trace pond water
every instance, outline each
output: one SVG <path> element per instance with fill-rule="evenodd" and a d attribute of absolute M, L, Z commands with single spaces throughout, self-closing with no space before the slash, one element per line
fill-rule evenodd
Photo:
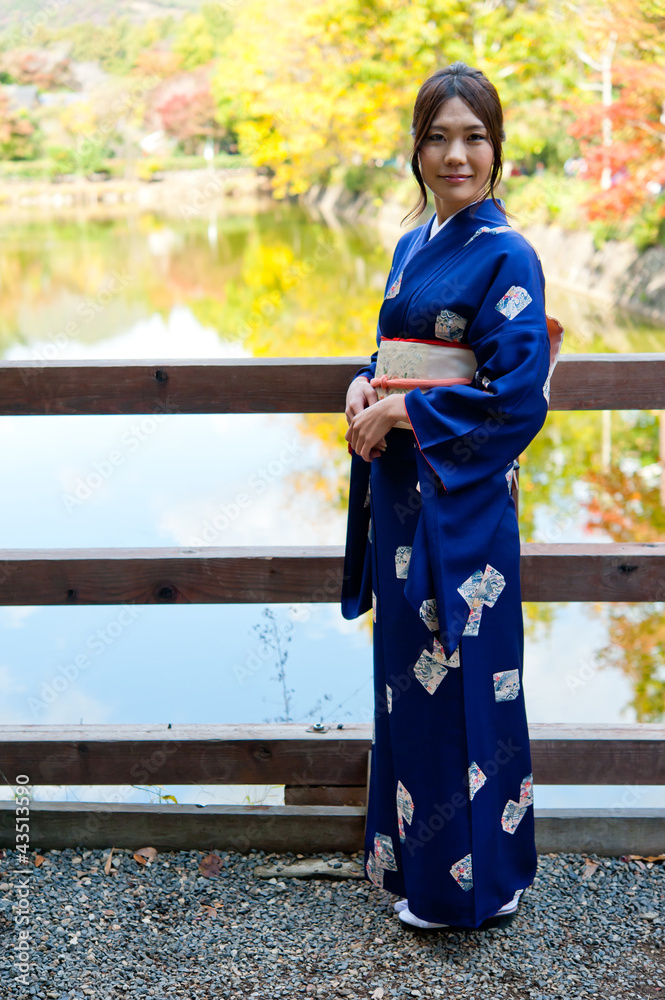
<path fill-rule="evenodd" d="M 330 228 L 291 204 L 253 215 L 168 220 L 144 213 L 117 220 L 35 219 L 0 223 L 0 348 L 5 359 L 147 359 L 370 354 L 391 253 L 390 239 L 365 226 Z M 348 463 L 343 415 L 309 415 L 215 415 L 4 417 L 0 423 L 5 488 L 0 496 L 0 547 L 343 544 Z M 371 623 L 344 621 L 336 605 L 134 606 L 130 616 L 117 606 L 0 608 L 0 723 L 313 722 L 371 721 Z M 521 471 L 520 523 L 524 541 L 665 541 L 660 413 L 639 410 L 613 413 L 553 413 L 529 451 Z M 663 605 L 526 605 L 525 689 L 530 722 L 619 722 L 663 720 L 665 691 Z M 665 351 L 665 333 L 551 287 L 547 309 L 565 323 L 567 352 Z M 662 789 L 540 788 L 538 805 L 663 805 Z M 38 797 L 144 800 L 153 790 L 40 789 Z M 240 801 L 247 789 L 169 788 L 179 801 Z M 287 655 L 284 680 L 279 678 L 274 645 L 278 640 Z M 265 802 L 279 801 L 279 788 L 248 793 Z M 87 665 L 78 671 L 71 664 L 82 651 Z M 241 492 L 251 501 L 242 509 L 234 502 Z M 121 454 L 109 471 L 108 455 Z"/>

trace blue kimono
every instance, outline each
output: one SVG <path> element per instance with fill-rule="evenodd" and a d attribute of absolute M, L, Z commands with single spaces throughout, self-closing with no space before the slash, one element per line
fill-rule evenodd
<path fill-rule="evenodd" d="M 429 241 L 432 220 L 402 236 L 397 244 L 378 323 L 377 344 L 386 348 L 438 345 L 456 360 L 455 350 L 472 350 L 478 368 L 469 383 L 412 389 L 404 396 L 411 429 L 393 428 L 386 436 L 387 450 L 370 464 L 353 452 L 342 602 L 343 616 L 351 619 L 374 607 L 374 723 L 365 847 L 365 876 L 377 885 L 408 898 L 410 910 L 421 919 L 468 928 L 477 927 L 533 881 L 536 867 L 530 751 L 522 682 L 523 642 L 518 524 L 511 489 L 516 460 L 541 428 L 549 405 L 550 345 L 544 305 L 544 278 L 537 254 L 489 199 L 457 212 Z M 358 375 L 375 376 L 379 351 Z"/>

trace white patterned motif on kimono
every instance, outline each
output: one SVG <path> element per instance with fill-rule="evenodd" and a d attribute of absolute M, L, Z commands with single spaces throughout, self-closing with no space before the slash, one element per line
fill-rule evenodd
<path fill-rule="evenodd" d="M 437 315 L 435 323 L 435 336 L 444 340 L 452 342 L 460 342 L 467 324 L 467 319 L 448 309 L 444 309 Z"/>
<path fill-rule="evenodd" d="M 376 862 L 373 852 L 370 852 L 365 865 L 368 878 L 378 887 L 383 887 L 383 869 Z"/>
<path fill-rule="evenodd" d="M 460 667 L 460 656 L 459 647 L 454 651 L 449 659 L 445 658 L 445 653 L 442 644 L 434 637 L 433 644 L 433 652 L 436 658 L 446 667 L 455 669 Z"/>
<path fill-rule="evenodd" d="M 439 630 L 439 626 L 437 606 L 435 599 L 428 599 L 423 601 L 419 611 L 419 615 L 422 620 L 433 633 Z"/>
<path fill-rule="evenodd" d="M 501 573 L 488 564 L 484 571 L 477 570 L 459 587 L 458 591 L 470 608 L 470 614 L 463 635 L 478 636 L 482 612 L 484 605 L 493 607 L 505 586 L 505 579 Z"/>
<path fill-rule="evenodd" d="M 507 319 L 512 320 L 528 306 L 532 299 L 527 290 L 520 286 L 511 286 L 508 290 L 496 305 L 496 310 L 503 314 Z"/>
<path fill-rule="evenodd" d="M 399 292 L 401 284 L 403 272 L 402 271 L 391 285 L 386 295 L 386 298 L 389 299 L 396 297 Z"/>
<path fill-rule="evenodd" d="M 397 866 L 391 836 L 377 833 L 374 839 L 374 853 L 375 863 L 380 867 L 386 870 L 397 871 Z"/>
<path fill-rule="evenodd" d="M 476 231 L 464 245 L 467 246 L 475 240 L 479 236 L 483 234 L 497 234 L 508 231 L 512 228 L 509 226 L 505 226 L 491 227 L 483 226 Z"/>
<path fill-rule="evenodd" d="M 519 802 L 509 799 L 504 808 L 501 820 L 501 824 L 504 831 L 510 834 L 514 833 L 525 814 L 529 806 L 533 805 L 533 776 L 530 774 L 521 781 L 519 798 Z"/>
<path fill-rule="evenodd" d="M 393 699 L 392 694 L 393 696 L 392 688 L 386 684 L 386 699 L 387 709 L 390 714 L 392 711 Z"/>
<path fill-rule="evenodd" d="M 446 659 L 442 644 L 434 637 L 432 651 L 425 649 L 421 654 L 413 669 L 416 678 L 430 695 L 434 694 L 441 682 L 447 674 L 449 668 L 459 667 L 459 649 L 455 650 L 450 659 Z"/>
<path fill-rule="evenodd" d="M 512 670 L 498 672 L 493 674 L 493 680 L 495 696 L 495 702 L 501 702 L 515 700 L 518 696 L 520 688 L 519 672 L 516 668 Z"/>
<path fill-rule="evenodd" d="M 401 841 L 405 841 L 406 835 L 404 825 L 404 820 L 410 824 L 412 820 L 414 811 L 414 805 L 412 797 L 401 781 L 398 781 L 396 795 L 396 801 L 398 820 L 399 837 Z"/>
<path fill-rule="evenodd" d="M 450 873 L 464 891 L 470 891 L 473 887 L 472 856 L 470 853 L 458 861 L 450 867 Z"/>
<path fill-rule="evenodd" d="M 472 761 L 468 769 L 469 797 L 472 801 L 476 793 L 480 790 L 487 780 L 486 776 L 476 762 Z"/>
<path fill-rule="evenodd" d="M 398 579 L 406 579 L 408 575 L 409 564 L 411 559 L 412 547 L 410 546 L 398 546 L 395 555 L 396 575 Z"/>

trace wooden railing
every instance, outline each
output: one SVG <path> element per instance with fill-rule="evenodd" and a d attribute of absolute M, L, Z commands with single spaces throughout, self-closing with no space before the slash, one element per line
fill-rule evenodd
<path fill-rule="evenodd" d="M 0 767 L 6 778 L 25 773 L 33 785 L 178 784 L 285 784 L 285 806 L 159 806 L 135 804 L 32 803 L 33 841 L 42 846 L 134 844 L 139 840 L 163 847 L 214 846 L 274 850 L 356 850 L 362 843 L 369 726 L 352 724 L 318 733 L 296 723 L 280 726 L 0 726 Z M 339 546 L 233 548 L 191 546 L 176 548 L 0 550 L 0 605 L 338 602 L 344 554 Z M 267 360 L 43 362 L 0 362 L 0 415 L 247 413 L 341 412 L 348 381 L 366 359 L 306 359 Z M 665 601 L 665 544 L 553 544 L 523 544 L 521 570 L 525 601 Z M 530 726 L 535 784 L 665 785 L 665 725 L 575 726 L 552 724 Z M 665 409 L 665 355 L 563 356 L 552 380 L 551 409 Z M 539 850 L 584 850 L 602 853 L 660 853 L 665 847 L 665 810 L 639 808 L 640 791 L 610 810 L 535 810 Z M 13 844 L 12 805 L 0 806 L 0 844 Z"/>

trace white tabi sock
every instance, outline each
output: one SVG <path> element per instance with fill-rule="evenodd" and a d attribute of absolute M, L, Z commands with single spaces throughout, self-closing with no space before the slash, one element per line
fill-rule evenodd
<path fill-rule="evenodd" d="M 405 899 L 395 902 L 394 909 L 398 912 L 400 920 L 405 923 L 424 929 L 436 929 L 451 926 L 444 923 L 438 923 L 426 921 L 419 918 L 408 909 L 408 900 Z M 500 908 L 494 916 L 499 916 L 514 913 L 517 909 L 518 903 L 523 890 L 521 889 L 516 891 L 515 895 L 511 901 Z"/>

